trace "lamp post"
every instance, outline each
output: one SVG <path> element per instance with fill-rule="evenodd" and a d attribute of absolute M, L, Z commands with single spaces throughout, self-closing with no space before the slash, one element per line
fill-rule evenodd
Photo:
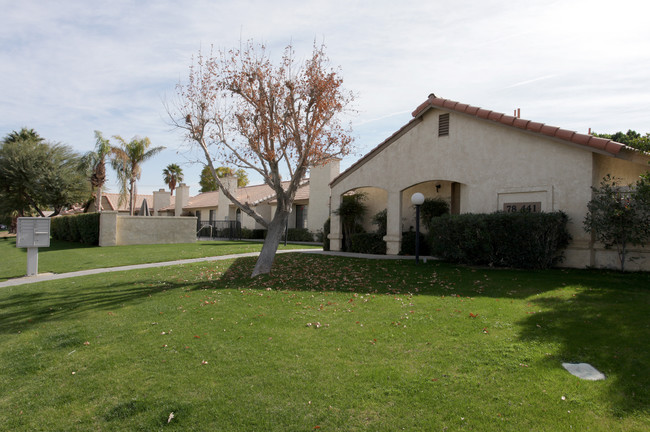
<path fill-rule="evenodd" d="M 416 207 L 416 229 L 415 248 L 416 264 L 419 264 L 419 234 L 420 236 L 419 230 L 420 208 L 424 201 L 424 194 L 417 192 L 412 195 L 411 200 L 412 204 Z"/>

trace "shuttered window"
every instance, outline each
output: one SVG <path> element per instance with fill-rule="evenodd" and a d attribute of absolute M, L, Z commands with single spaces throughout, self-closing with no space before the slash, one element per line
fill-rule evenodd
<path fill-rule="evenodd" d="M 439 115 L 439 127 L 438 136 L 448 136 L 449 134 L 449 120 L 450 116 L 449 113 L 445 113 L 447 114 L 443 114 Z"/>

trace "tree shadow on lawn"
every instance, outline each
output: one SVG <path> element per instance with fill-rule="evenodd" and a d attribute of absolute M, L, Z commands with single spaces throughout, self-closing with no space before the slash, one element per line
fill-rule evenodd
<path fill-rule="evenodd" d="M 255 263 L 255 259 L 241 259 L 234 262 L 216 284 L 239 289 L 257 289 L 405 294 L 440 296 L 483 297 L 528 300 L 536 312 L 528 314 L 518 323 L 521 329 L 520 340 L 526 343 L 541 342 L 560 345 L 559 352 L 547 359 L 549 369 L 561 368 L 561 362 L 588 362 L 604 372 L 610 381 L 605 403 L 611 406 L 614 415 L 626 415 L 646 410 L 650 405 L 650 369 L 647 362 L 650 356 L 650 273 L 623 274 L 609 271 L 560 269 L 535 271 L 476 268 L 455 266 L 439 263 L 418 266 L 411 262 L 363 260 L 322 256 L 289 254 L 277 257 L 271 275 L 255 279 L 252 284 L 249 276 Z M 573 379 L 567 372 L 567 379 Z"/>
<path fill-rule="evenodd" d="M 519 335 L 523 342 L 547 342 L 560 344 L 560 354 L 549 358 L 549 368 L 559 368 L 559 361 L 591 363 L 614 381 L 608 399 L 615 413 L 626 414 L 647 409 L 650 404 L 650 370 L 647 366 L 650 350 L 647 343 L 650 338 L 650 320 L 647 314 L 650 304 L 650 274 L 625 274 L 607 272 L 572 270 L 529 271 L 474 268 L 435 263 L 416 265 L 411 261 L 387 261 L 356 259 L 306 254 L 278 254 L 271 275 L 250 279 L 256 257 L 240 258 L 225 264 L 205 263 L 179 267 L 173 271 L 152 269 L 126 273 L 131 277 L 114 278 L 98 274 L 91 283 L 85 277 L 83 290 L 71 279 L 34 284 L 0 300 L 0 334 L 15 333 L 43 323 L 74 318 L 85 312 L 93 310 L 112 310 L 126 304 L 133 304 L 160 293 L 181 288 L 190 290 L 243 289 L 399 294 L 526 299 L 541 311 L 527 316 L 518 323 L 523 329 Z"/>
<path fill-rule="evenodd" d="M 14 334 L 44 323 L 57 321 L 74 319 L 79 315 L 89 311 L 114 310 L 119 307 L 141 301 L 156 294 L 189 286 L 194 282 L 178 282 L 162 281 L 153 283 L 149 280 L 132 278 L 118 283 L 110 281 L 111 276 L 102 274 L 93 276 L 97 281 L 91 288 L 81 290 L 75 283 L 75 278 L 36 283 L 19 290 L 19 293 L 8 296 L 0 300 L 0 334 Z M 46 286 L 46 289 L 38 289 Z"/>
<path fill-rule="evenodd" d="M 624 277 L 619 273 L 593 272 L 593 276 L 600 276 L 598 280 L 593 279 L 582 285 L 576 294 L 562 293 L 550 298 L 531 299 L 531 303 L 542 311 L 528 316 L 519 323 L 523 328 L 520 338 L 525 342 L 552 342 L 560 345 L 559 353 L 545 361 L 550 369 L 560 367 L 560 362 L 577 363 L 588 363 L 605 374 L 607 380 L 612 380 L 606 398 L 616 416 L 645 411 L 650 407 L 650 370 L 649 366 L 650 352 L 650 293 L 648 279 L 644 288 L 626 287 L 612 288 L 608 282 Z M 579 378 L 570 376 L 567 371 L 567 380 L 579 380 Z M 584 380 L 584 385 L 599 385 Z"/>

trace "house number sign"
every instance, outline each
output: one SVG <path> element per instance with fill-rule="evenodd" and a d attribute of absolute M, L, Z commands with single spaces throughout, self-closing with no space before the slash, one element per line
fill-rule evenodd
<path fill-rule="evenodd" d="M 503 211 L 508 213 L 517 212 L 530 212 L 534 213 L 541 212 L 541 202 L 516 202 L 512 203 L 503 203 Z"/>

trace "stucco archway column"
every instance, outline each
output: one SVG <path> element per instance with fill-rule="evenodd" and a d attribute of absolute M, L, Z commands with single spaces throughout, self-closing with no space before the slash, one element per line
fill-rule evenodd
<path fill-rule="evenodd" d="M 401 248 L 401 203 L 402 195 L 401 191 L 388 191 L 387 206 L 387 233 L 384 239 L 386 241 L 387 253 L 389 255 L 398 255 Z"/>
<path fill-rule="evenodd" d="M 328 236 L 330 243 L 330 251 L 342 251 L 342 241 L 341 224 L 340 217 L 334 211 L 340 207 L 341 200 L 340 195 L 335 195 L 332 192 L 331 205 L 332 210 L 330 213 L 330 232 Z"/>

